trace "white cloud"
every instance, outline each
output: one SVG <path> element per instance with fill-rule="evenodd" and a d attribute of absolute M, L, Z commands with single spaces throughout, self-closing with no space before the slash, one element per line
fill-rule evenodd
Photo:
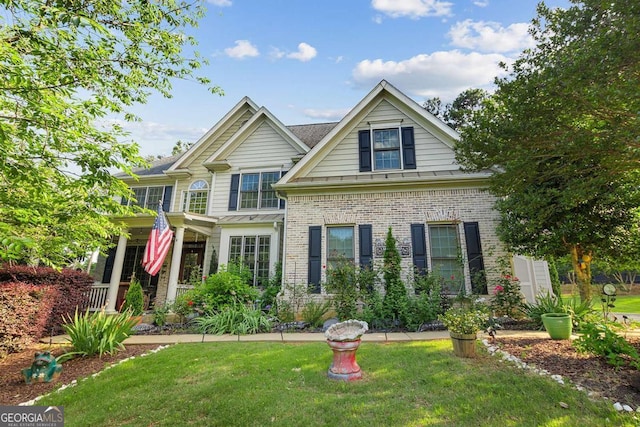
<path fill-rule="evenodd" d="M 475 6 L 482 7 L 487 7 L 489 4 L 489 0 L 477 0 L 473 2 Z"/>
<path fill-rule="evenodd" d="M 229 0 L 207 0 L 207 2 L 217 6 L 223 7 L 227 7 L 232 5 L 232 2 Z"/>
<path fill-rule="evenodd" d="M 307 117 L 314 119 L 320 119 L 333 121 L 336 120 L 340 120 L 351 110 L 347 109 L 304 109 L 303 114 Z"/>
<path fill-rule="evenodd" d="M 241 59 L 248 57 L 256 57 L 260 55 L 258 49 L 247 40 L 236 40 L 234 47 L 224 49 L 225 54 L 232 58 Z"/>
<path fill-rule="evenodd" d="M 466 20 L 453 25 L 447 35 L 452 40 L 452 44 L 457 47 L 472 49 L 488 52 L 520 52 L 525 48 L 534 47 L 534 41 L 528 32 L 529 24 L 523 23 L 514 23 L 505 28 L 498 23 L 492 22 Z"/>
<path fill-rule="evenodd" d="M 298 60 L 302 62 L 306 62 L 314 58 L 317 54 L 317 50 L 309 44 L 303 42 L 298 45 L 298 51 L 296 52 L 290 53 L 286 55 L 287 58 L 294 59 Z"/>
<path fill-rule="evenodd" d="M 439 0 L 372 0 L 371 4 L 374 9 L 387 15 L 394 18 L 404 17 L 408 17 L 412 19 L 419 19 L 423 17 L 436 16 L 451 16 L 453 3 Z"/>
<path fill-rule="evenodd" d="M 431 54 L 421 54 L 402 61 L 384 61 L 380 59 L 360 61 L 352 72 L 353 80 L 356 85 L 363 87 L 372 87 L 384 78 L 409 95 L 429 98 L 437 96 L 446 102 L 453 100 L 459 93 L 468 88 L 491 88 L 495 76 L 502 75 L 504 71 L 498 67 L 499 62 L 511 63 L 512 59 L 500 54 L 463 53 L 456 50 L 435 52 Z"/>

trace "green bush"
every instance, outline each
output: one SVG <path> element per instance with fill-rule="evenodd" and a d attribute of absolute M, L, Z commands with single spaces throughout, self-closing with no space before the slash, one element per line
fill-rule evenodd
<path fill-rule="evenodd" d="M 519 279 L 507 274 L 502 274 L 494 287 L 494 294 L 491 299 L 490 306 L 491 310 L 498 316 L 507 316 L 513 318 L 522 318 L 525 300 L 521 290 Z"/>
<path fill-rule="evenodd" d="M 537 327 L 542 328 L 543 325 L 541 316 L 546 313 L 569 313 L 568 309 L 563 302 L 562 299 L 549 293 L 538 295 L 535 303 L 525 303 L 523 308 L 525 315 L 533 321 Z"/>
<path fill-rule="evenodd" d="M 423 324 L 436 320 L 439 315 L 444 313 L 449 306 L 449 299 L 444 292 L 441 280 L 439 276 L 431 274 L 416 274 L 414 276 L 414 287 L 416 295 L 409 299 L 409 305 L 408 314 L 405 322 L 408 329 L 418 331 Z"/>
<path fill-rule="evenodd" d="M 325 284 L 325 288 L 328 293 L 332 294 L 334 305 L 339 320 L 343 320 L 354 319 L 357 314 L 357 304 L 360 295 L 358 281 L 358 269 L 351 260 L 342 259 L 336 263 L 333 267 L 327 269 L 327 280 Z"/>
<path fill-rule="evenodd" d="M 640 371 L 640 356 L 635 348 L 609 326 L 605 323 L 597 322 L 599 323 L 583 323 L 581 330 L 581 334 L 577 339 L 573 341 L 573 344 L 578 351 L 592 354 L 606 358 L 608 364 L 616 367 L 620 367 L 629 364 Z"/>
<path fill-rule="evenodd" d="M 401 257 L 396 245 L 396 240 L 393 236 L 391 227 L 389 227 L 385 242 L 385 247 L 383 261 L 383 274 L 385 291 L 385 295 L 383 299 L 383 308 L 386 319 L 391 320 L 392 324 L 399 326 L 407 319 L 409 302 L 406 287 L 401 277 Z"/>
<path fill-rule="evenodd" d="M 268 317 L 259 309 L 250 308 L 243 304 L 239 303 L 234 303 L 236 304 L 224 306 L 219 312 L 205 316 L 196 318 L 194 321 L 199 332 L 204 333 L 220 335 L 226 333 L 237 335 L 255 334 L 256 333 L 271 331 L 271 323 Z"/>
<path fill-rule="evenodd" d="M 326 316 L 329 311 L 332 307 L 332 301 L 324 301 L 320 302 L 312 301 L 308 301 L 303 308 L 301 312 L 301 317 L 304 322 L 308 323 L 311 327 L 316 328 L 322 326 Z"/>
<path fill-rule="evenodd" d="M 125 299 L 121 309 L 122 312 L 129 312 L 133 316 L 138 316 L 142 315 L 144 308 L 144 293 L 140 281 L 133 277 L 132 278 L 129 287 L 125 295 Z"/>
<path fill-rule="evenodd" d="M 79 354 L 85 356 L 111 354 L 119 350 L 124 348 L 123 341 L 131 335 L 133 326 L 138 322 L 130 317 L 129 312 L 120 313 L 113 315 L 107 315 L 104 310 L 98 311 L 91 313 L 87 310 L 82 316 L 76 311 L 73 318 L 68 317 L 63 325 L 65 333 L 69 335 L 69 339 L 72 345 L 74 350 L 73 354 Z"/>
<path fill-rule="evenodd" d="M 246 283 L 246 279 L 229 271 L 222 270 L 207 277 L 204 281 L 182 295 L 176 301 L 174 310 L 181 315 L 186 316 L 195 311 L 201 314 L 212 314 L 221 310 L 226 306 L 233 305 L 236 303 L 245 304 L 249 303 L 253 304 L 258 298 L 259 292 L 250 285 Z"/>

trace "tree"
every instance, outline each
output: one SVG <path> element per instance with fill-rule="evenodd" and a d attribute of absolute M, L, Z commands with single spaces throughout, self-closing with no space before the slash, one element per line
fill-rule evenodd
<path fill-rule="evenodd" d="M 439 97 L 430 98 L 424 102 L 423 107 L 432 114 L 439 118 L 454 130 L 458 130 L 469 122 L 470 118 L 474 111 L 478 110 L 481 106 L 483 101 L 488 97 L 488 92 L 481 89 L 467 89 L 459 94 L 452 102 L 444 105 Z"/>
<path fill-rule="evenodd" d="M 172 79 L 192 79 L 209 86 L 209 80 L 194 75 L 203 62 L 195 51 L 188 57 L 182 52 L 196 44 L 185 32 L 195 25 L 204 12 L 201 4 L 172 0 L 129 2 L 115 0 L 90 1 L 86 0 L 4 0 L 0 4 L 2 26 L 0 35 L 0 157 L 4 160 L 0 166 L 0 261 L 10 261 L 61 265 L 97 247 L 108 246 L 111 235 L 121 233 L 122 226 L 111 222 L 107 215 L 130 215 L 132 210 L 120 204 L 120 199 L 132 195 L 125 184 L 111 175 L 110 170 L 119 169 L 131 175 L 134 167 L 145 165 L 136 144 L 125 139 L 126 133 L 114 118 L 130 121 L 138 119 L 126 110 L 134 104 L 146 102 L 153 91 L 170 97 Z M 209 87 L 212 92 L 221 92 L 217 87 Z"/>
<path fill-rule="evenodd" d="M 396 244 L 396 240 L 393 236 L 391 227 L 389 227 L 386 237 L 383 258 L 383 273 L 385 293 L 383 301 L 383 308 L 385 315 L 394 320 L 400 322 L 405 321 L 407 314 L 409 301 L 408 300 L 407 291 L 401 276 L 401 272 L 402 268 L 401 263 L 402 260 Z"/>
<path fill-rule="evenodd" d="M 186 151 L 191 148 L 194 144 L 193 142 L 185 142 L 181 140 L 178 140 L 172 149 L 172 155 L 177 155 L 182 153 Z"/>
<path fill-rule="evenodd" d="M 569 9 L 550 9 L 541 3 L 530 31 L 536 42 L 536 47 L 523 52 L 511 68 L 504 66 L 510 75 L 496 80 L 497 90 L 461 129 L 461 140 L 456 149 L 457 160 L 465 169 L 473 171 L 494 170 L 489 188 L 498 197 L 497 208 L 502 215 L 498 233 L 513 251 L 542 257 L 570 254 L 583 299 L 590 299 L 590 264 L 594 256 L 614 253 L 630 235 L 638 220 L 640 177 L 638 166 L 640 159 L 640 86 L 639 30 L 640 2 L 629 0 L 606 3 L 595 0 L 580 2 L 573 0 Z"/>

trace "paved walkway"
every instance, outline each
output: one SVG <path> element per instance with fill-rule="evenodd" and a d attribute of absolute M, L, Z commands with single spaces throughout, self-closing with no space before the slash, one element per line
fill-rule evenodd
<path fill-rule="evenodd" d="M 284 332 L 282 333 L 271 333 L 248 335 L 240 335 L 178 334 L 156 335 L 134 335 L 125 340 L 124 344 L 155 344 L 162 345 L 178 343 L 211 342 L 254 342 L 258 341 L 269 342 L 325 342 L 324 333 L 312 333 Z M 400 342 L 448 339 L 449 335 L 448 331 L 436 331 L 415 333 L 410 332 L 392 333 L 367 333 L 362 338 L 362 342 Z M 497 337 L 513 336 L 539 338 L 549 338 L 548 334 L 543 331 L 502 330 L 497 332 Z M 68 336 L 60 335 L 52 338 L 52 343 L 57 344 L 68 343 Z M 625 336 L 640 337 L 640 330 L 628 331 Z M 49 338 L 43 338 L 42 342 L 49 343 Z M 484 333 L 479 335 L 483 337 Z"/>

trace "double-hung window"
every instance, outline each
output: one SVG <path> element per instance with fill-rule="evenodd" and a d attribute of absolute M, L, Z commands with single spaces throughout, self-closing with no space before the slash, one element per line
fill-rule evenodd
<path fill-rule="evenodd" d="M 374 170 L 400 169 L 402 164 L 401 159 L 400 133 L 398 128 L 391 128 L 387 129 L 373 129 L 373 144 Z"/>
<path fill-rule="evenodd" d="M 333 268 L 338 266 L 340 262 L 354 262 L 354 227 L 350 226 L 332 226 L 327 228 L 327 268 Z"/>
<path fill-rule="evenodd" d="M 453 224 L 430 224 L 428 229 L 430 245 L 431 263 L 431 270 L 436 274 L 443 278 L 445 285 L 445 290 L 450 293 L 455 293 L 460 290 L 460 286 L 464 286 L 464 280 L 462 266 L 460 258 L 461 250 L 458 235 L 458 227 Z"/>
<path fill-rule="evenodd" d="M 159 201 L 163 200 L 165 188 L 164 186 L 155 186 L 153 187 L 132 187 L 133 196 L 135 200 L 131 200 L 128 204 L 135 206 L 156 210 L 158 206 Z M 127 200 L 123 198 L 122 204 L 127 204 Z"/>
<path fill-rule="evenodd" d="M 279 208 L 279 200 L 276 195 L 275 191 L 272 187 L 280 178 L 280 171 L 275 172 L 247 173 L 242 175 L 240 190 L 240 209 L 258 209 Z"/>

